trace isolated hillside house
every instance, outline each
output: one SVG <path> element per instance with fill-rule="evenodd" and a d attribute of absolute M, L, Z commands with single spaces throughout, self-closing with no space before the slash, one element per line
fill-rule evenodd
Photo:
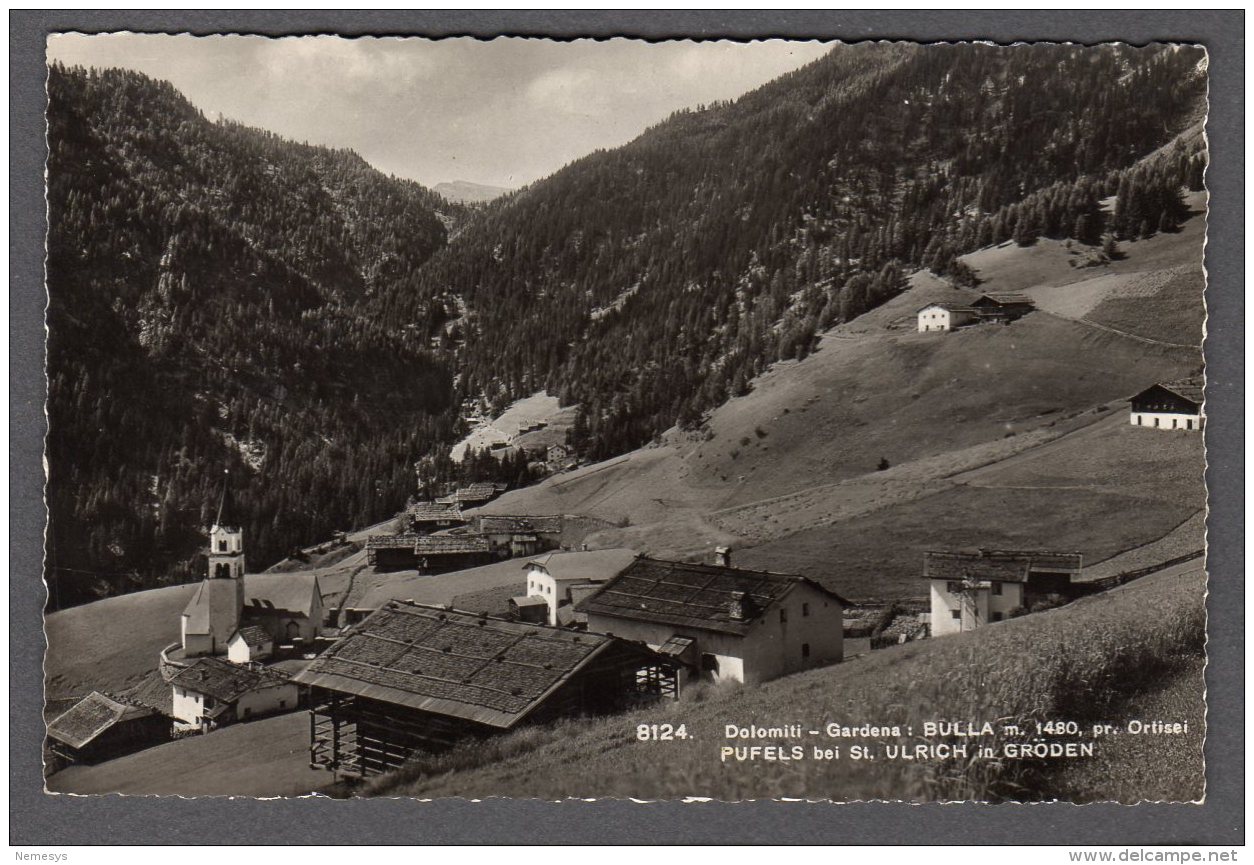
<path fill-rule="evenodd" d="M 641 642 L 692 667 L 696 676 L 719 681 L 729 680 L 755 684 L 800 670 L 838 662 L 843 659 L 843 610 L 849 603 L 839 595 L 802 576 L 733 568 L 723 550 L 720 563 L 709 565 L 638 558 L 620 574 L 578 604 L 577 610 L 587 614 L 587 630 Z"/>
<path fill-rule="evenodd" d="M 553 627 L 564 623 L 559 621 L 559 612 L 573 603 L 572 590 L 581 586 L 598 586 L 619 575 L 633 563 L 637 556 L 636 551 L 624 548 L 594 551 L 553 552 L 528 561 L 524 566 L 526 581 L 526 597 L 542 599 L 547 607 L 547 623 Z"/>
<path fill-rule="evenodd" d="M 549 472 L 558 472 L 570 467 L 574 462 L 574 456 L 569 446 L 559 443 L 548 446 L 545 452 L 545 462 Z"/>
<path fill-rule="evenodd" d="M 941 331 L 945 332 L 977 322 L 979 318 L 977 311 L 972 307 L 946 303 L 932 303 L 919 309 L 917 313 L 917 328 L 920 333 Z"/>
<path fill-rule="evenodd" d="M 982 321 L 1006 323 L 1013 321 L 1031 312 L 1036 308 L 1032 299 L 1026 295 L 1018 293 L 989 293 L 983 295 L 970 305 Z"/>
<path fill-rule="evenodd" d="M 48 748 L 59 758 L 69 763 L 95 763 L 115 758 L 169 740 L 171 730 L 171 719 L 155 709 L 121 698 L 94 691 L 48 724 Z"/>
<path fill-rule="evenodd" d="M 494 552 L 501 553 L 511 558 L 534 555 L 558 548 L 562 543 L 565 519 L 560 515 L 524 516 L 502 515 L 477 515 L 470 520 L 469 531 L 485 538 Z"/>
<path fill-rule="evenodd" d="M 237 721 L 293 710 L 298 706 L 299 690 L 286 673 L 253 665 L 242 666 L 214 657 L 203 657 L 177 672 L 170 681 L 176 730 L 198 729 L 203 732 Z"/>
<path fill-rule="evenodd" d="M 1172 382 L 1156 384 L 1142 391 L 1131 398 L 1130 424 L 1134 426 L 1173 430 L 1202 430 L 1205 418 L 1204 407 L 1204 385 L 1201 379 L 1187 379 Z"/>
<path fill-rule="evenodd" d="M 310 764 L 341 772 L 371 775 L 403 765 L 417 750 L 439 750 L 469 737 L 482 737 L 571 715 L 607 713 L 665 695 L 673 677 L 673 666 L 643 647 L 602 635 L 571 632 L 443 608 L 392 601 L 351 629 L 337 643 L 293 679 L 310 690 L 311 710 Z"/>
<path fill-rule="evenodd" d="M 465 525 L 468 520 L 462 513 L 460 505 L 453 501 L 437 502 L 423 502 L 409 503 L 404 517 L 410 534 L 427 534 Z"/>
<path fill-rule="evenodd" d="M 228 642 L 227 653 L 227 661 L 238 664 L 246 664 L 259 662 L 270 658 L 274 652 L 274 640 L 269 631 L 261 626 L 253 625 L 239 629 Z"/>
<path fill-rule="evenodd" d="M 967 631 L 1008 618 L 1017 611 L 1026 611 L 1043 599 L 1056 594 L 1070 600 L 1076 593 L 1072 587 L 1073 578 L 1081 572 L 1082 554 L 1073 552 L 979 550 L 975 551 L 927 551 L 924 556 L 924 578 L 930 582 L 931 636 L 936 637 Z"/>
<path fill-rule="evenodd" d="M 408 534 L 391 536 L 369 536 L 366 547 L 368 563 L 378 571 L 403 570 L 415 570 L 425 574 L 436 574 L 488 564 L 497 559 L 486 539 L 477 535 L 419 535 Z"/>

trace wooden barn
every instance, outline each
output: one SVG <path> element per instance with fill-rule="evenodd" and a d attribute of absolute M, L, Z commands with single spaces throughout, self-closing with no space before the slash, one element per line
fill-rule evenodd
<path fill-rule="evenodd" d="M 512 557 L 528 556 L 559 548 L 563 539 L 564 519 L 561 515 L 520 516 L 510 515 L 477 515 L 470 520 L 470 531 L 486 538 L 493 551 Z"/>
<path fill-rule="evenodd" d="M 627 568 L 576 605 L 576 611 L 586 614 L 588 630 L 641 642 L 696 669 L 696 676 L 717 681 L 760 682 L 798 671 L 843 660 L 843 610 L 850 604 L 840 596 L 803 576 L 758 571 L 731 567 L 726 550 L 720 550 L 720 561 L 714 565 L 636 558 Z"/>
<path fill-rule="evenodd" d="M 1030 609 L 1034 604 L 1055 594 L 1069 600 L 1082 592 L 1072 586 L 1082 567 L 1082 555 L 1077 552 L 1059 552 L 1040 550 L 977 550 L 973 551 L 927 551 L 924 556 L 923 578 L 930 581 L 931 635 L 937 637 L 966 631 L 1009 618 L 1014 613 Z"/>
<path fill-rule="evenodd" d="M 673 693 L 675 665 L 640 646 L 602 635 L 572 632 L 442 608 L 393 600 L 355 627 L 293 680 L 310 689 L 310 753 L 312 766 L 367 776 L 402 766 L 416 751 L 444 749 L 463 739 L 486 736 L 570 715 L 607 713 Z"/>
<path fill-rule="evenodd" d="M 1168 430 L 1180 430 L 1197 431 L 1204 427 L 1204 385 L 1200 377 L 1165 383 L 1158 383 L 1142 391 L 1131 398 L 1130 424 L 1134 426 Z"/>
<path fill-rule="evenodd" d="M 984 294 L 971 304 L 972 308 L 983 321 L 1009 323 L 1035 310 L 1034 301 L 1025 294 L 1004 292 Z"/>
<path fill-rule="evenodd" d="M 47 730 L 49 751 L 67 763 L 98 763 L 170 740 L 172 719 L 153 708 L 94 691 L 49 723 Z"/>
<path fill-rule="evenodd" d="M 399 570 L 417 570 L 423 573 L 434 574 L 474 567 L 495 561 L 497 557 L 486 539 L 477 535 L 425 535 L 406 534 L 393 536 L 381 535 L 369 537 L 366 546 L 368 563 L 378 571 Z"/>
<path fill-rule="evenodd" d="M 468 520 L 462 513 L 461 506 L 454 501 L 436 502 L 424 502 L 412 502 L 406 507 L 405 518 L 409 533 L 418 534 L 428 534 L 465 525 Z"/>

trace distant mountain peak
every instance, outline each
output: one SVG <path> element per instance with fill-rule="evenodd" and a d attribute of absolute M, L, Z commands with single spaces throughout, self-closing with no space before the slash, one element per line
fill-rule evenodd
<path fill-rule="evenodd" d="M 465 204 L 486 203 L 512 191 L 508 188 L 479 184 L 463 180 L 456 180 L 449 182 L 443 182 L 436 185 L 433 190 L 451 202 Z"/>

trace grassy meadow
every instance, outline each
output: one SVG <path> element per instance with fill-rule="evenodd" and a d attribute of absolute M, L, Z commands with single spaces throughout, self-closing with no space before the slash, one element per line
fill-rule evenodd
<path fill-rule="evenodd" d="M 776 726 L 798 722 L 811 728 L 827 723 L 897 725 L 918 731 L 926 720 L 1017 722 L 1062 721 L 1118 723 L 1129 717 L 1130 701 L 1161 689 L 1164 682 L 1194 682 L 1204 651 L 1204 577 L 1200 569 L 1183 577 L 1149 578 L 1059 609 L 986 627 L 975 632 L 881 650 L 845 664 L 786 677 L 755 689 L 709 688 L 678 702 L 607 718 L 572 720 L 548 727 L 527 729 L 418 760 L 402 770 L 372 781 L 360 791 L 366 796 L 567 798 L 592 797 L 756 799 L 798 798 L 846 801 L 877 799 L 922 801 L 1050 799 L 1056 789 L 1092 800 L 1195 799 L 1198 777 L 1159 778 L 1151 791 L 1139 792 L 1138 781 L 1154 771 L 1161 750 L 1176 752 L 1178 766 L 1193 766 L 1200 760 L 1201 735 L 1186 741 L 1163 736 L 1128 744 L 1122 736 L 1097 739 L 1088 783 L 1077 792 L 1062 770 L 1084 771 L 1084 758 L 1052 761 L 965 758 L 933 761 L 861 761 L 721 762 L 723 745 L 856 744 L 858 740 L 727 740 L 724 724 Z M 639 723 L 683 723 L 691 737 L 685 741 L 639 742 L 634 733 Z M 1196 701 L 1169 702 L 1163 721 L 1197 718 Z M 924 740 L 907 735 L 900 740 L 910 745 Z M 1093 741 L 1080 735 L 1055 741 Z"/>

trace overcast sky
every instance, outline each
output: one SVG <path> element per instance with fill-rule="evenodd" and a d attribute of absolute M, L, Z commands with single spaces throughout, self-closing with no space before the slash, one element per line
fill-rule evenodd
<path fill-rule="evenodd" d="M 48 58 L 74 65 L 129 68 L 171 82 L 212 120 L 220 115 L 297 140 L 353 149 L 378 169 L 432 186 L 442 181 L 461 180 L 514 188 L 533 181 L 594 150 L 622 145 L 677 109 L 738 96 L 825 53 L 830 46 L 814 42 L 677 42 L 653 44 L 630 40 L 555 42 L 535 39 L 445 40 L 309 37 L 277 39 L 245 36 L 196 37 L 136 34 L 85 35 L 68 34 L 49 37 Z"/>

